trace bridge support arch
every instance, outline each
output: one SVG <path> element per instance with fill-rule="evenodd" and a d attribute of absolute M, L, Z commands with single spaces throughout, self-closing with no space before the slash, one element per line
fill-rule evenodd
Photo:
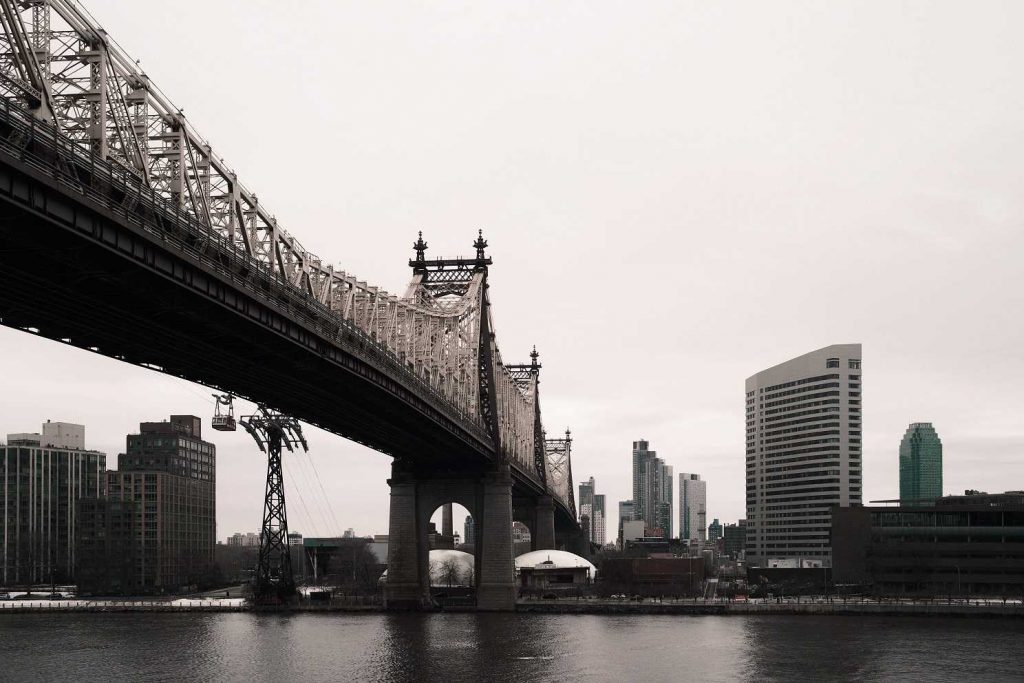
<path fill-rule="evenodd" d="M 480 472 L 427 472 L 416 469 L 397 457 L 392 466 L 389 530 L 388 569 L 384 592 L 385 608 L 392 610 L 415 610 L 431 608 L 428 530 L 431 516 L 437 508 L 454 501 L 465 507 L 473 518 L 476 531 L 474 559 L 477 610 L 486 611 L 514 610 L 516 594 L 514 578 L 512 531 L 512 477 L 507 465 Z"/>

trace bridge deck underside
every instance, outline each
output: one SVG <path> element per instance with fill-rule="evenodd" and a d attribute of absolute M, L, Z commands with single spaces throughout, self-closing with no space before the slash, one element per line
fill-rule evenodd
<path fill-rule="evenodd" d="M 300 301 L 280 297 L 243 263 L 204 245 L 157 213 L 139 218 L 98 194 L 114 192 L 95 178 L 86 178 L 83 196 L 36 163 L 28 163 L 0 147 L 0 324 L 17 328 L 37 328 L 40 335 L 231 392 L 258 401 L 374 449 L 430 467 L 456 471 L 483 470 L 496 460 L 494 449 L 480 429 L 465 425 L 431 397 L 424 397 L 402 372 L 389 371 L 371 342 L 345 333 L 335 320 L 312 317 Z M 512 475 L 517 495 L 535 496 L 545 493 L 539 481 L 513 467 Z M 555 513 L 560 525 L 576 523 L 570 512 L 559 503 Z M 319 333 L 326 328 L 333 340 Z"/>
<path fill-rule="evenodd" d="M 212 276 L 149 245 L 145 239 L 92 211 L 93 217 L 118 233 L 114 240 L 122 247 L 127 239 L 140 242 L 126 248 L 134 252 L 142 245 L 149 253 L 141 260 L 133 259 L 22 207 L 0 188 L 3 213 L 0 217 L 0 313 L 6 326 L 38 329 L 40 335 L 135 363 L 157 366 L 165 372 L 266 402 L 279 409 L 388 454 L 437 463 L 487 462 L 486 455 L 417 411 L 393 393 L 379 385 L 385 378 L 370 379 L 295 341 L 286 330 L 270 330 L 274 315 L 240 315 L 214 296 L 196 292 Z M 0 185 L 10 187 L 13 168 L 0 166 Z M 242 308 L 267 306 L 254 300 Z M 42 185 L 34 185 L 33 193 L 47 191 Z M 347 358 L 354 367 L 359 361 Z"/>

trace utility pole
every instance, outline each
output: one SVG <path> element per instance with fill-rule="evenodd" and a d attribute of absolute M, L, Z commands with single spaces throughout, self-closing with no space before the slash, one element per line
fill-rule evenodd
<path fill-rule="evenodd" d="M 280 414 L 260 404 L 256 414 L 243 417 L 239 422 L 254 439 L 261 450 L 268 454 L 268 461 L 263 520 L 261 531 L 255 590 L 255 599 L 258 604 L 280 604 L 290 599 L 295 593 L 295 584 L 290 552 L 282 466 L 282 446 L 293 452 L 295 446 L 301 446 L 304 451 L 309 451 L 297 419 Z"/>

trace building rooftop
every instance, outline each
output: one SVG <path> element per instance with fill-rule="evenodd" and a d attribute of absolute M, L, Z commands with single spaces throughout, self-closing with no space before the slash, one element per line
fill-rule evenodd
<path fill-rule="evenodd" d="M 589 568 L 592 576 L 596 571 L 596 567 L 584 558 L 566 551 L 554 550 L 538 550 L 522 554 L 515 558 L 515 567 L 517 571 L 524 567 L 534 568 L 542 564 L 547 568 L 567 568 L 580 567 Z"/>

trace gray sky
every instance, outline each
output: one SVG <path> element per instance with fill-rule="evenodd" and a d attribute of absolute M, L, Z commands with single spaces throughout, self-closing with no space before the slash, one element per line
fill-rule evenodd
<path fill-rule="evenodd" d="M 1024 193 L 1023 3 L 983 2 L 358 3 L 179 0 L 171 13 L 162 4 L 85 0 L 87 7 L 185 113 L 290 232 L 315 253 L 396 294 L 405 288 L 414 233 L 422 228 L 435 256 L 468 255 L 477 227 L 484 228 L 494 260 L 491 292 L 503 357 L 525 359 L 532 343 L 542 352 L 542 408 L 549 433 L 573 427 L 575 481 L 593 475 L 608 498 L 611 538 L 618 500 L 630 497 L 630 441 L 645 437 L 677 472 L 699 472 L 708 482 L 708 520 L 736 521 L 744 512 L 744 378 L 768 366 L 831 343 L 864 343 L 865 500 L 898 495 L 897 446 L 909 421 L 932 421 L 944 443 L 945 491 L 1024 489 L 1024 322 Z M 86 423 L 87 445 L 108 452 L 112 465 L 136 423 L 178 413 L 211 414 L 209 391 L 195 385 L 0 328 L 0 371 L 5 389 L 0 433 L 35 430 L 45 418 Z M 310 427 L 311 455 L 338 523 L 334 522 L 306 459 L 292 461 L 288 490 L 291 527 L 307 534 L 387 532 L 389 458 Z M 265 461 L 245 434 L 208 432 L 218 447 L 218 537 L 258 528 Z"/>

